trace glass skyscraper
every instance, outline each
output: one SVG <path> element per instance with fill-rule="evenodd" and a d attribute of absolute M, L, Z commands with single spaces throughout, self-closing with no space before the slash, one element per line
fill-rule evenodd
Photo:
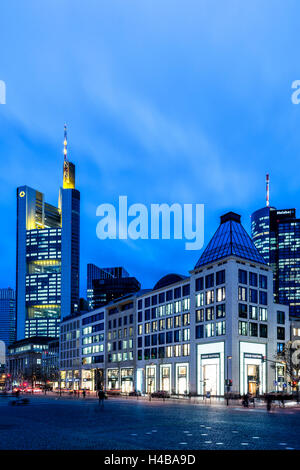
<path fill-rule="evenodd" d="M 266 261 L 272 268 L 274 275 L 274 292 L 275 302 L 282 304 L 288 305 L 290 309 L 290 315 L 295 316 L 300 316 L 300 219 L 296 219 L 296 209 L 290 209 L 278 210 L 273 207 L 265 207 L 254 212 L 251 217 L 251 228 L 253 240 L 258 250 Z"/>
<path fill-rule="evenodd" d="M 15 294 L 15 290 L 11 288 L 2 288 L 0 291 L 0 341 L 4 341 L 6 348 L 15 341 L 16 333 L 16 309 Z"/>
<path fill-rule="evenodd" d="M 59 327 L 60 319 L 77 311 L 79 299 L 79 260 L 80 208 L 80 193 L 75 188 L 75 167 L 67 158 L 67 141 L 65 128 L 63 180 L 63 186 L 60 190 L 58 208 L 45 202 L 44 194 L 27 186 L 22 186 L 17 189 L 17 270 L 16 274 L 17 340 L 35 336 L 44 336 L 55 337 L 59 336 Z"/>
<path fill-rule="evenodd" d="M 130 276 L 128 272 L 122 267 L 116 267 L 100 268 L 93 264 L 87 264 L 87 297 L 90 309 L 96 309 L 115 299 L 127 294 L 139 291 L 141 287 L 139 281 L 135 278 Z"/>

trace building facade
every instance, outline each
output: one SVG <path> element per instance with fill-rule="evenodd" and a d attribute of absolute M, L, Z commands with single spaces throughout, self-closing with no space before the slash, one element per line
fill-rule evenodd
<path fill-rule="evenodd" d="M 44 337 L 33 337 L 14 342 L 10 347 L 9 345 L 7 359 L 9 379 L 10 381 L 9 388 L 16 386 L 24 388 L 30 387 L 34 387 L 38 385 L 45 385 L 46 377 L 45 372 L 43 369 L 42 359 L 44 352 L 48 350 L 49 339 Z"/>
<path fill-rule="evenodd" d="M 10 288 L 2 288 L 0 291 L 0 341 L 4 341 L 6 348 L 15 341 L 16 337 L 16 307 L 15 290 Z"/>
<path fill-rule="evenodd" d="M 81 316 L 76 325 L 80 348 L 76 357 L 80 358 L 77 363 L 79 383 L 88 377 L 91 390 L 96 390 L 97 384 L 93 377 L 95 368 L 102 368 L 103 383 L 107 391 L 151 393 L 162 390 L 173 395 L 200 395 L 223 396 L 228 391 L 238 394 L 250 393 L 256 395 L 275 390 L 283 390 L 285 373 L 282 363 L 277 362 L 277 352 L 282 350 L 290 337 L 290 326 L 287 306 L 273 303 L 273 273 L 242 226 L 239 214 L 229 213 L 221 217 L 221 224 L 188 277 L 170 273 L 158 281 L 152 290 L 138 292 L 114 301 L 100 309 Z M 99 323 L 103 323 L 101 340 L 103 357 L 103 362 L 95 362 L 93 344 L 99 344 L 99 338 L 95 339 Z M 66 324 L 74 319 L 63 321 L 62 334 L 66 333 Z"/>
<path fill-rule="evenodd" d="M 59 337 L 60 319 L 77 311 L 79 296 L 79 245 L 80 194 L 75 188 L 75 166 L 67 160 L 66 141 L 66 132 L 64 145 L 65 151 L 63 186 L 59 192 L 59 205 L 55 207 L 45 202 L 44 194 L 27 186 L 22 186 L 17 189 L 17 241 L 16 296 L 17 340 L 33 336 Z"/>
<path fill-rule="evenodd" d="M 60 365 L 60 388 L 65 389 L 74 390 L 85 389 L 94 391 L 104 387 L 105 337 L 105 313 L 103 309 L 98 309 L 75 317 L 71 316 L 64 319 L 61 324 L 59 357 Z"/>
<path fill-rule="evenodd" d="M 278 210 L 273 207 L 265 207 L 253 213 L 251 217 L 251 224 L 252 238 L 258 250 L 272 269 L 274 276 L 274 298 L 276 302 L 289 306 L 290 310 L 290 315 L 300 317 L 300 285 L 299 281 L 300 277 L 300 219 L 296 219 L 296 209 L 290 209 Z"/>
<path fill-rule="evenodd" d="M 122 267 L 100 268 L 93 264 L 87 264 L 87 297 L 90 309 L 97 309 L 118 298 L 130 293 L 138 292 L 140 290 L 141 286 L 139 282 L 136 278 L 130 276 L 128 272 Z"/>

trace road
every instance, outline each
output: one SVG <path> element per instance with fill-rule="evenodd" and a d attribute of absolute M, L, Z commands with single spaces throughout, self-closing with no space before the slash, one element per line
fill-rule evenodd
<path fill-rule="evenodd" d="M 249 450 L 268 449 L 300 449 L 300 409 L 291 408 L 277 409 L 268 413 L 265 408 L 243 409 L 239 405 L 228 408 L 214 405 L 207 406 L 190 403 L 183 403 L 114 398 L 105 401 L 103 410 L 95 399 L 62 398 L 35 396 L 31 398 L 28 406 L 8 406 L 9 398 L 0 398 L 0 449 L 41 450 L 67 449 L 68 450 L 81 449 L 91 450 L 98 449 L 113 450 L 138 449 L 142 450 L 183 449 L 193 450 L 200 449 L 210 450 L 215 449 L 245 449 Z"/>

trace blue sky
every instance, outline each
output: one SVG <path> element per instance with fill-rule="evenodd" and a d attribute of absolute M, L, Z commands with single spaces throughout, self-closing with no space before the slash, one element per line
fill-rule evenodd
<path fill-rule="evenodd" d="M 265 204 L 265 174 L 269 171 L 271 180 L 271 204 L 279 208 L 299 207 L 300 108 L 291 102 L 291 83 L 300 77 L 298 5 L 296 1 L 258 0 L 180 0 L 86 0 L 29 0 L 22 2 L 12 0 L 2 3 L 0 10 L 0 77 L 7 85 L 7 105 L 0 105 L 1 260 L 0 286 L 15 285 L 16 186 L 26 184 L 44 192 L 48 202 L 56 204 L 62 177 L 62 160 L 63 124 L 68 123 L 69 158 L 76 164 L 77 186 L 81 193 L 81 292 L 85 294 L 87 262 L 93 262 L 101 266 L 123 265 L 147 287 L 152 287 L 159 278 L 169 272 L 187 273 L 196 263 L 200 253 L 184 250 L 184 241 L 101 241 L 96 238 L 96 207 L 102 203 L 115 203 L 120 195 L 128 195 L 128 203 L 205 203 L 205 245 L 217 227 L 220 214 L 231 209 L 242 214 L 244 225 L 250 231 L 250 213 Z"/>

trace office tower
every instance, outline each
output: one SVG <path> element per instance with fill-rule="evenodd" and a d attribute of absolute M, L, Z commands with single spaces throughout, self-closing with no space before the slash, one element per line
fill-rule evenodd
<path fill-rule="evenodd" d="M 87 264 L 87 298 L 91 309 L 99 308 L 109 302 L 126 294 L 137 292 L 140 290 L 141 286 L 137 279 L 129 276 L 129 273 L 122 267 L 100 268 L 93 264 Z"/>
<path fill-rule="evenodd" d="M 0 341 L 4 341 L 6 348 L 15 341 L 16 331 L 16 311 L 15 290 L 11 288 L 2 288 L 0 291 Z"/>
<path fill-rule="evenodd" d="M 266 262 L 271 266 L 274 274 L 274 294 L 275 302 L 290 306 L 290 315 L 295 316 L 300 316 L 300 219 L 296 219 L 296 209 L 288 209 L 278 210 L 274 207 L 271 207 L 267 206 L 254 212 L 251 217 L 251 224 L 252 238 L 258 250 L 261 254 Z"/>
<path fill-rule="evenodd" d="M 27 186 L 22 186 L 17 189 L 17 261 L 16 272 L 17 340 L 35 336 L 41 336 L 58 337 L 60 318 L 75 313 L 78 307 L 79 289 L 79 232 L 80 210 L 80 194 L 75 188 L 75 166 L 67 159 L 67 135 L 65 126 L 64 151 L 63 186 L 59 192 L 58 208 L 46 202 L 43 193 Z"/>

